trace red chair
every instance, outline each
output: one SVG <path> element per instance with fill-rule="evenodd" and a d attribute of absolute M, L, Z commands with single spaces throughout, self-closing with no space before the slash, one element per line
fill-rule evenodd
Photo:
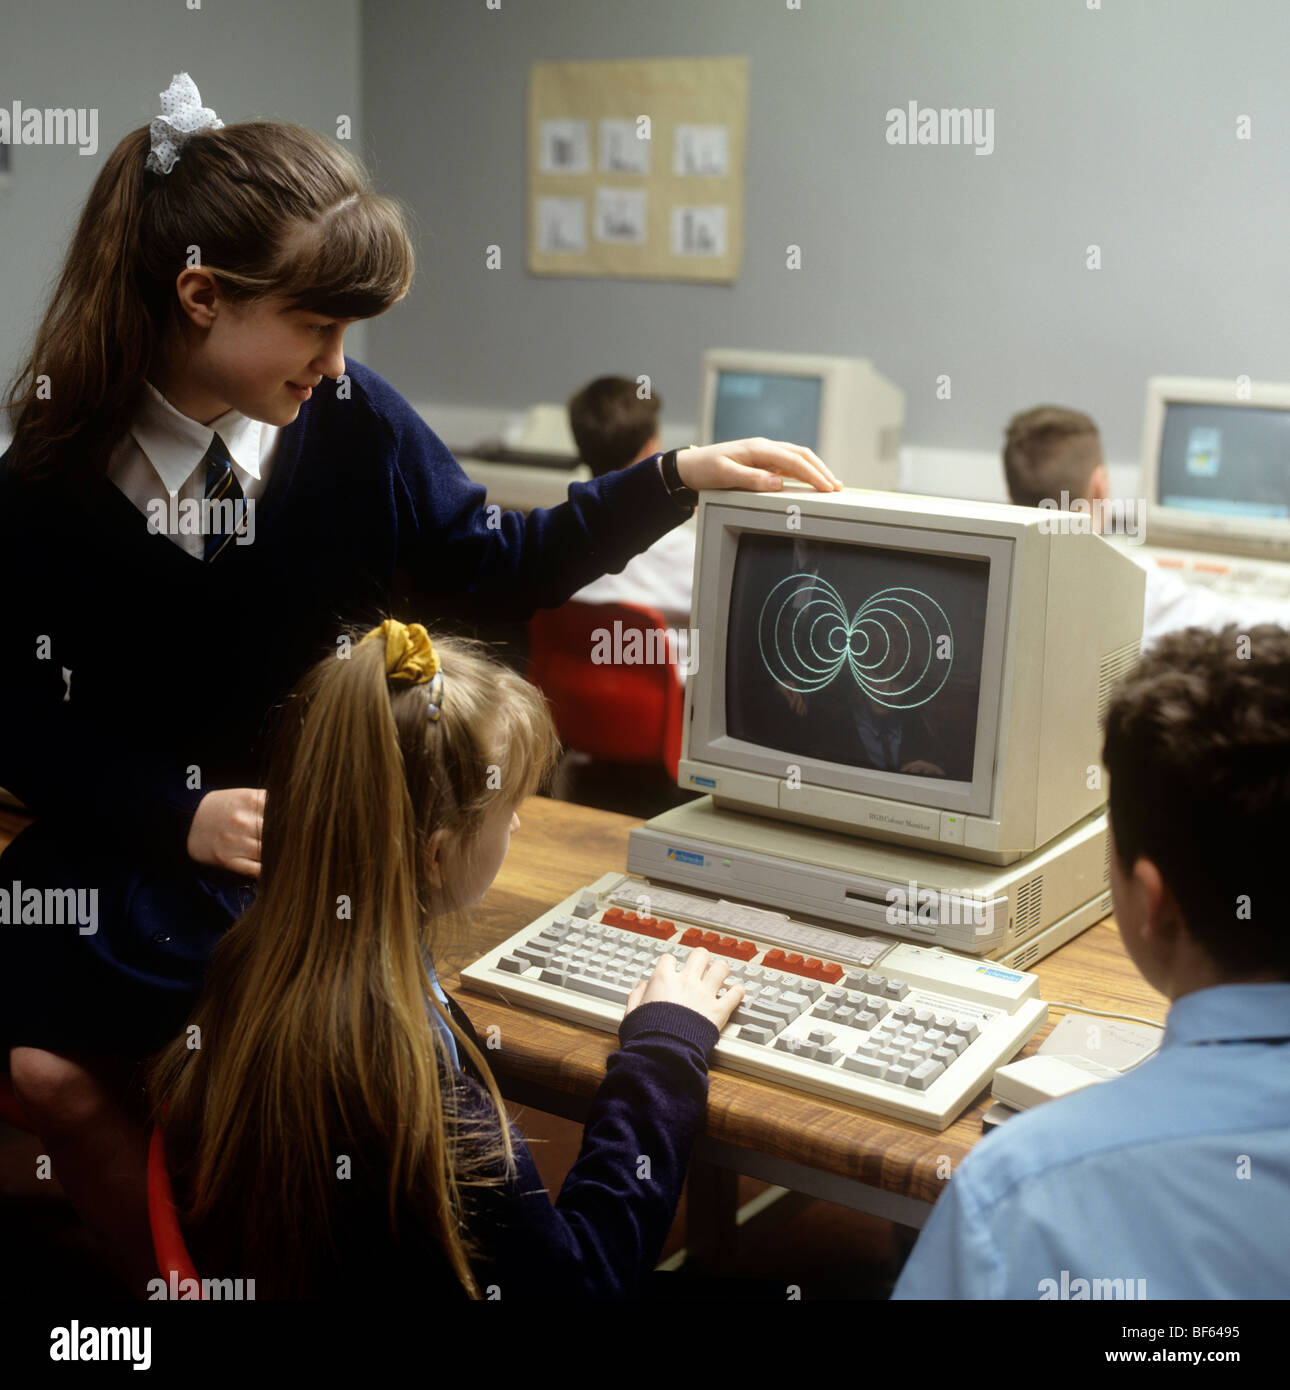
<path fill-rule="evenodd" d="M 660 612 L 642 605 L 568 603 L 557 609 L 538 611 L 529 624 L 530 654 L 528 680 L 543 690 L 564 746 L 604 760 L 631 763 L 662 763 L 675 782 L 680 752 L 685 690 L 674 667 L 676 654 L 665 635 L 668 626 Z"/>
<path fill-rule="evenodd" d="M 178 1284 L 186 1280 L 194 1280 L 198 1299 L 203 1296 L 201 1283 L 186 1247 L 179 1224 L 167 1167 L 162 1131 L 160 1125 L 154 1125 L 150 1139 L 148 1161 L 147 1188 L 150 1227 L 158 1270 L 161 1276 L 169 1281 L 172 1271 Z"/>

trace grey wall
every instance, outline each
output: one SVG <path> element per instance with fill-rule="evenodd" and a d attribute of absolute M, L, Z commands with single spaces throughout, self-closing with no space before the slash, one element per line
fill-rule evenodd
<path fill-rule="evenodd" d="M 1152 372 L 1290 379 L 1290 336 L 1282 326 L 1290 289 L 1290 86 L 1282 72 L 1290 41 L 1290 8 L 1275 0 L 1106 0 L 1098 12 L 1075 0 L 806 0 L 793 12 L 780 0 L 508 0 L 494 11 L 482 0 L 209 0 L 195 12 L 177 0 L 3 0 L 0 103 L 98 106 L 101 150 L 93 159 L 63 148 L 17 148 L 12 185 L 0 195 L 0 371 L 8 376 L 32 327 L 76 212 L 111 143 L 153 114 L 172 72 L 187 68 L 225 120 L 264 116 L 297 120 L 328 132 L 346 111 L 379 185 L 412 209 L 421 264 L 410 298 L 346 342 L 415 401 L 512 409 L 566 394 L 601 371 L 650 372 L 674 421 L 697 418 L 699 356 L 705 345 L 724 344 L 870 355 L 908 394 L 907 442 L 926 447 L 993 451 L 1008 413 L 1043 399 L 1082 405 L 1100 418 L 1111 458 L 1136 458 L 1144 381 Z M 532 278 L 524 270 L 526 89 L 533 60 L 741 54 L 751 57 L 745 264 L 733 287 Z M 887 145 L 885 111 L 913 99 L 926 106 L 993 106 L 995 151 Z M 484 270 L 484 246 L 502 244 L 503 270 Z M 803 270 L 783 268 L 789 242 L 803 246 Z M 1085 270 L 1085 246 L 1101 245 L 1104 269 Z M 1253 141 L 1235 139 L 1237 115 L 1253 117 Z M 953 399 L 936 400 L 935 378 L 950 374 Z"/>
<path fill-rule="evenodd" d="M 1280 0 L 1107 0 L 1098 12 L 1079 0 L 808 0 L 795 12 L 779 0 L 511 0 L 490 12 L 482 0 L 364 0 L 362 29 L 365 132 L 383 184 L 413 205 L 419 218 L 420 271 L 410 299 L 371 326 L 372 363 L 413 400 L 514 408 L 554 399 L 601 371 L 649 372 L 674 418 L 697 419 L 699 353 L 715 344 L 866 355 L 907 391 L 907 442 L 992 451 L 1011 411 L 1047 399 L 1087 408 L 1100 420 L 1111 458 L 1137 458 L 1145 378 L 1156 372 L 1290 380 L 1290 81 L 1290 8 Z M 751 57 L 745 266 L 733 287 L 529 277 L 524 269 L 526 92 L 532 61 L 707 55 Z M 994 107 L 995 151 L 887 145 L 885 111 L 907 104 Z M 502 244 L 503 270 L 484 269 L 484 246 Z M 803 246 L 803 270 L 784 269 L 786 244 Z M 1103 270 L 1085 269 L 1087 244 L 1102 246 Z M 1236 140 L 1237 115 L 1253 116 L 1253 140 Z M 952 400 L 936 400 L 935 377 L 952 376 Z"/>
<path fill-rule="evenodd" d="M 0 11 L 0 103 L 8 107 L 98 107 L 99 152 L 90 158 L 66 146 L 21 146 L 12 151 L 12 180 L 0 193 L 0 371 L 6 386 L 35 330 L 82 204 L 115 143 L 160 112 L 159 94 L 177 71 L 189 71 L 204 100 L 226 123 L 257 118 L 291 120 L 334 134 L 337 114 L 350 113 L 359 129 L 359 0 L 204 0 L 203 8 L 189 11 L 184 0 L 1 0 Z"/>

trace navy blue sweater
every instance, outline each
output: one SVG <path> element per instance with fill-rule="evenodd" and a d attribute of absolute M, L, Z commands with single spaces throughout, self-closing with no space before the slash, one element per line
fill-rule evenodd
<path fill-rule="evenodd" d="M 527 514 L 496 511 L 407 402 L 375 372 L 349 360 L 349 398 L 340 400 L 334 385 L 318 390 L 283 431 L 269 487 L 257 505 L 255 543 L 230 546 L 209 566 L 148 527 L 148 518 L 107 478 L 85 485 L 20 479 L 0 460 L 0 783 L 22 798 L 38 818 L 0 857 L 0 883 L 98 890 L 98 932 L 0 926 L 0 1040 L 109 1054 L 159 1045 L 183 1019 L 215 940 L 249 898 L 249 881 L 191 863 L 184 847 L 196 804 L 211 789 L 262 785 L 273 712 L 311 663 L 332 652 L 343 624 L 378 622 L 405 576 L 418 592 L 516 618 L 564 601 L 586 582 L 617 569 L 684 518 L 665 490 L 654 459 L 570 489 L 567 503 Z M 431 608 L 413 615 L 433 630 L 438 614 Z"/>
<path fill-rule="evenodd" d="M 619 1025 L 620 1048 L 608 1059 L 605 1076 L 590 1105 L 579 1155 L 553 1203 L 522 1137 L 511 1127 L 517 1173 L 505 1186 L 468 1189 L 468 1230 L 480 1254 L 473 1266 L 483 1297 L 504 1301 L 538 1298 L 625 1297 L 635 1294 L 658 1260 L 681 1194 L 694 1142 L 703 1127 L 708 1088 L 707 1061 L 719 1035 L 716 1026 L 698 1012 L 676 1003 L 652 1002 L 635 1008 Z M 380 1156 L 358 1157 L 349 1141 L 335 1145 L 354 1159 L 353 1175 L 337 1184 L 334 1258 L 314 1270 L 309 1296 L 322 1299 L 462 1298 L 463 1292 L 435 1238 L 401 1210 L 398 1238 L 391 1233 L 387 1202 L 387 1165 Z M 255 1278 L 257 1298 L 276 1296 L 272 1272 L 249 1266 L 239 1248 L 236 1198 L 231 1211 L 218 1213 L 203 1229 L 184 1233 L 199 1276 Z M 494 1112 L 472 1069 L 455 1077 L 461 1112 L 485 1119 Z M 167 1154 L 182 1193 L 183 1171 L 193 1155 Z M 469 1020 L 453 1001 L 452 1013 L 473 1038 Z"/>

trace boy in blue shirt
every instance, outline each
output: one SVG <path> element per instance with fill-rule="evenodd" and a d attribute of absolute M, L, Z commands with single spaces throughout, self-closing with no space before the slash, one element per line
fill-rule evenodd
<path fill-rule="evenodd" d="M 1232 625 L 1217 633 L 1194 627 L 1166 635 L 1110 697 L 1103 758 L 1109 771 L 1113 909 L 1126 950 L 1147 981 L 1172 1001 L 1161 1050 L 1131 1072 L 1012 1118 L 977 1145 L 941 1196 L 895 1288 L 895 1298 L 1286 1298 L 1290 1293 L 1290 951 L 1280 862 L 1290 838 L 1290 631 L 1268 624 L 1242 632 Z"/>

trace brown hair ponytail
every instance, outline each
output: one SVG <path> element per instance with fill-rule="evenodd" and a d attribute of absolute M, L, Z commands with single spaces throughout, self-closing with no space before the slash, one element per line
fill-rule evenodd
<path fill-rule="evenodd" d="M 147 126 L 131 132 L 116 146 L 90 192 L 30 354 L 14 379 L 3 403 L 15 427 L 9 466 L 24 476 L 102 477 L 112 450 L 128 431 L 156 355 L 179 324 L 175 278 L 196 263 L 214 274 L 226 299 L 243 303 L 279 295 L 288 305 L 346 319 L 379 315 L 408 291 L 415 263 L 403 208 L 372 190 L 360 164 L 342 147 L 303 127 L 279 123 L 248 122 L 200 132 L 189 138 L 169 175 L 145 169 L 151 141 Z"/>
<path fill-rule="evenodd" d="M 254 905 L 230 929 L 216 951 L 205 992 L 192 1020 L 200 1029 L 200 1051 L 181 1037 L 160 1055 L 154 1070 L 154 1096 L 167 1104 L 166 1133 L 183 1217 L 202 1249 L 236 1253 L 239 1269 L 276 1294 L 302 1295 L 328 1259 L 338 1201 L 337 1153 L 359 1151 L 386 1181 L 388 1225 L 397 1235 L 401 1213 L 432 1234 L 465 1291 L 476 1296 L 464 1194 L 467 1187 L 496 1183 L 512 1157 L 501 1098 L 483 1056 L 433 1003 L 434 1010 L 485 1080 L 496 1113 L 486 1128 L 457 1114 L 442 1032 L 427 1016 L 426 950 L 442 947 L 443 917 L 431 917 L 426 847 L 434 829 L 447 829 L 468 850 L 491 807 L 509 807 L 533 792 L 554 762 L 558 746 L 544 701 L 535 689 L 461 639 L 435 638 L 446 685 L 441 718 L 427 718 L 428 686 L 387 686 L 383 643 L 358 643 L 355 632 L 347 658 L 327 657 L 308 673 L 287 705 L 273 750 L 266 800 L 262 873 Z"/>

